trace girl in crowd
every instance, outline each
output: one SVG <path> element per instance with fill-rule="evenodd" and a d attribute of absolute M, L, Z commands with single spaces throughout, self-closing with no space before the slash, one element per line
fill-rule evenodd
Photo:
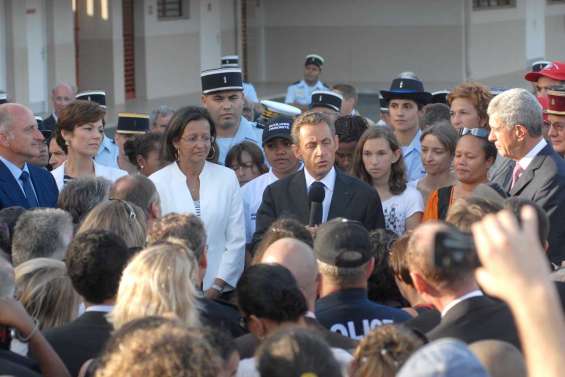
<path fill-rule="evenodd" d="M 404 162 L 400 146 L 391 130 L 383 127 L 370 127 L 361 137 L 354 152 L 352 174 L 371 185 L 377 190 L 382 203 L 386 228 L 400 235 L 415 228 L 421 221 L 423 209 L 423 200 L 421 194 L 413 187 L 407 186 Z"/>
<path fill-rule="evenodd" d="M 148 177 L 162 167 L 162 163 L 160 158 L 161 148 L 160 139 L 161 135 L 156 133 L 147 133 L 135 137 L 134 139 L 126 141 L 124 145 L 124 151 L 131 163 L 135 166 L 141 174 Z"/>
<path fill-rule="evenodd" d="M 419 179 L 409 183 L 417 188 L 423 196 L 424 202 L 427 202 L 430 193 L 442 187 L 453 185 L 456 181 L 456 177 L 451 168 L 458 138 L 457 131 L 449 125 L 438 124 L 430 127 L 423 131 L 420 139 L 421 143 L 421 156 L 426 175 Z"/>
<path fill-rule="evenodd" d="M 436 219 L 445 220 L 449 208 L 457 199 L 469 197 L 479 184 L 488 182 L 487 176 L 489 169 L 493 164 L 497 155 L 497 150 L 493 143 L 488 141 L 489 128 L 472 128 L 474 129 L 463 128 L 460 133 L 461 137 L 457 144 L 454 162 L 457 181 L 454 185 L 441 188 L 435 191 L 430 196 L 424 214 L 424 221 Z"/>
<path fill-rule="evenodd" d="M 453 89 L 449 94 L 447 98 L 450 107 L 451 123 L 458 130 L 465 128 L 484 128 L 488 127 L 488 119 L 487 110 L 489 103 L 493 96 L 490 92 L 489 88 L 482 84 L 477 82 L 464 82 Z"/>
<path fill-rule="evenodd" d="M 245 255 L 245 224 L 239 183 L 235 173 L 231 169 L 209 162 L 214 156 L 213 144 L 216 134 L 215 126 L 209 114 L 205 109 L 197 107 L 186 107 L 177 111 L 171 120 L 164 136 L 163 155 L 168 165 L 150 176 L 160 194 L 162 216 L 172 212 L 183 213 L 193 213 L 201 218 L 209 235 L 208 242 L 208 264 L 203 286 L 209 297 L 217 297 L 221 294 L 233 290 L 243 270 Z"/>
<path fill-rule="evenodd" d="M 94 161 L 104 134 L 103 119 L 105 115 L 105 109 L 94 102 L 78 100 L 71 103 L 62 110 L 58 120 L 56 134 L 57 143 L 67 155 L 67 160 L 51 172 L 60 192 L 65 183 L 74 178 L 85 176 L 101 176 L 113 182 L 122 176 L 127 175 L 126 171 L 98 164 Z"/>
<path fill-rule="evenodd" d="M 265 163 L 263 154 L 260 148 L 255 143 L 248 141 L 244 141 L 235 145 L 228 151 L 225 162 L 225 166 L 234 170 L 241 186 L 259 176 L 267 172 L 268 168 Z"/>

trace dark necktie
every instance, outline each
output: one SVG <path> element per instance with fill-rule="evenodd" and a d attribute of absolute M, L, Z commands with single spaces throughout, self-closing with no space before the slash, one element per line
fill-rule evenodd
<path fill-rule="evenodd" d="M 25 194 L 29 207 L 30 208 L 35 208 L 39 206 L 38 201 L 36 197 L 31 183 L 29 174 L 27 171 L 23 171 L 20 176 L 20 180 L 22 181 L 23 187 Z"/>

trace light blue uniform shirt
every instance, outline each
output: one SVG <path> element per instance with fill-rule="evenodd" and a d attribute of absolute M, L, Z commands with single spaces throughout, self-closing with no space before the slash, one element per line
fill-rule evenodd
<path fill-rule="evenodd" d="M 251 141 L 258 145 L 262 151 L 262 134 L 263 130 L 257 126 L 255 122 L 251 122 L 243 117 L 241 117 L 240 125 L 234 137 L 230 138 L 216 138 L 216 142 L 219 148 L 219 156 L 218 163 L 225 166 L 225 159 L 229 150 L 235 145 L 244 141 Z"/>
<path fill-rule="evenodd" d="M 421 130 L 418 130 L 415 136 L 411 142 L 408 146 L 402 146 L 402 151 L 406 169 L 407 180 L 412 181 L 420 178 L 424 176 L 425 172 L 421 159 L 421 143 L 420 145 Z"/>
<path fill-rule="evenodd" d="M 111 139 L 104 135 L 102 142 L 97 153 L 95 157 L 95 161 L 100 164 L 103 165 L 116 168 L 119 168 L 118 163 L 119 147 Z"/>
<path fill-rule="evenodd" d="M 0 156 L 0 159 L 8 169 L 11 173 L 18 184 L 25 198 L 26 196 L 25 191 L 23 187 L 23 183 L 20 178 L 23 171 L 25 171 L 29 174 L 30 178 L 31 186 L 37 199 L 37 193 L 35 190 L 27 164 L 26 162 L 22 170 L 16 165 L 10 161 Z"/>
<path fill-rule="evenodd" d="M 314 86 L 310 86 L 303 80 L 293 84 L 288 87 L 285 102 L 290 104 L 295 103 L 302 105 L 310 105 L 311 101 L 312 92 L 319 90 L 328 90 L 329 88 L 319 80 L 317 82 Z"/>

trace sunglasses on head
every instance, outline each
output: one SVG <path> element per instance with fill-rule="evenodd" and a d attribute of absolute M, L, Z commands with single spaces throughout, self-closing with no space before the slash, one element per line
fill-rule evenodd
<path fill-rule="evenodd" d="M 476 137 L 488 139 L 489 133 L 491 132 L 487 129 L 483 128 L 461 128 L 459 132 L 460 136 L 471 135 Z"/>

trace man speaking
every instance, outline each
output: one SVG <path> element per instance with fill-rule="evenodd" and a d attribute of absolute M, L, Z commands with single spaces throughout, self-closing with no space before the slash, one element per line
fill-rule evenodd
<path fill-rule="evenodd" d="M 307 112 L 296 119 L 292 127 L 293 149 L 295 155 L 305 164 L 303 169 L 268 186 L 264 192 L 262 202 L 257 214 L 256 229 L 253 239 L 254 243 L 259 241 L 272 222 L 281 217 L 292 217 L 306 225 L 315 226 L 334 218 L 340 217 L 359 221 L 369 230 L 384 228 L 384 218 L 380 199 L 377 192 L 369 185 L 336 169 L 334 165 L 336 152 L 338 148 L 338 141 L 333 124 L 325 114 L 316 112 Z"/>

